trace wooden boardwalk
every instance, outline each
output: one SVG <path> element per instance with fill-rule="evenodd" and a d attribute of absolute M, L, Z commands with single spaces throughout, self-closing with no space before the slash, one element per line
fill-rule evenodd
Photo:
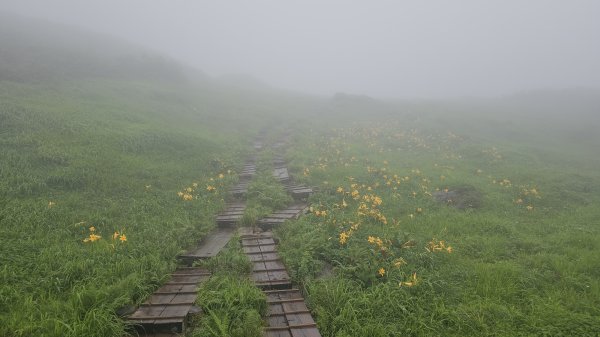
<path fill-rule="evenodd" d="M 269 337 L 321 337 L 316 324 L 311 314 L 301 293 L 298 289 L 290 289 L 286 290 L 276 290 L 266 291 L 268 307 L 267 320 L 268 327 L 265 327 L 264 336 Z"/>
<path fill-rule="evenodd" d="M 245 164 L 240 174 L 239 175 L 240 179 L 245 178 L 251 178 L 256 175 L 256 165 L 254 162 L 250 162 Z"/>
<path fill-rule="evenodd" d="M 300 215 L 305 214 L 308 209 L 308 204 L 301 202 L 290 205 L 286 208 L 281 210 L 275 211 L 271 214 L 265 217 L 258 220 L 258 225 L 262 228 L 271 228 L 282 224 L 288 220 L 298 219 Z"/>
<path fill-rule="evenodd" d="M 224 226 L 236 226 L 242 218 L 245 210 L 246 206 L 245 202 L 234 202 L 236 203 L 231 203 L 227 205 L 225 210 L 221 213 L 216 216 L 216 222 L 219 227 Z"/>
<path fill-rule="evenodd" d="M 248 233 L 242 234 L 241 239 L 242 248 L 245 253 L 253 264 L 252 279 L 256 285 L 262 289 L 280 289 L 291 288 L 291 280 L 279 255 L 277 254 L 276 247 L 272 232 L 262 232 L 260 233 Z"/>
<path fill-rule="evenodd" d="M 266 318 L 267 327 L 264 328 L 264 337 L 321 337 L 320 333 L 300 291 L 292 288 L 291 280 L 283 263 L 277 252 L 276 245 L 272 232 L 254 232 L 248 228 L 244 228 L 239 231 L 244 252 L 253 263 L 252 279 L 265 293 L 267 297 L 268 311 Z"/>
<path fill-rule="evenodd" d="M 285 190 L 296 200 L 301 199 L 305 199 L 309 197 L 313 192 L 312 188 L 301 185 L 296 185 L 290 182 L 286 184 L 284 184 L 284 186 Z"/>
<path fill-rule="evenodd" d="M 238 198 L 242 197 L 248 192 L 248 188 L 251 181 L 251 179 L 249 178 L 240 178 L 239 182 L 230 189 L 229 192 L 232 195 L 236 198 Z"/>
<path fill-rule="evenodd" d="M 273 169 L 273 176 L 281 182 L 286 182 L 290 180 L 289 172 L 288 171 L 287 167 L 283 166 L 285 167 L 277 167 Z"/>
<path fill-rule="evenodd" d="M 209 259 L 216 256 L 228 243 L 234 234 L 234 229 L 230 227 L 221 227 L 223 228 L 218 228 L 202 240 L 196 248 L 184 254 L 177 256 L 185 265 L 191 266 L 195 260 Z"/>
<path fill-rule="evenodd" d="M 188 314 L 193 310 L 194 303 L 197 297 L 198 285 L 203 281 L 209 278 L 210 274 L 207 270 L 200 268 L 187 268 L 183 267 L 176 270 L 172 275 L 171 279 L 160 288 L 153 293 L 148 300 L 141 305 L 135 312 L 127 317 L 128 322 L 134 326 L 141 333 L 154 333 L 163 331 L 172 332 L 182 332 L 185 328 Z"/>
<path fill-rule="evenodd" d="M 143 336 L 170 336 L 184 332 L 189 314 L 202 311 L 193 305 L 196 301 L 199 284 L 211 276 L 206 269 L 190 267 L 195 261 L 214 257 L 224 248 L 234 235 L 236 226 L 240 223 L 246 208 L 245 200 L 227 204 L 225 210 L 216 216 L 217 229 L 199 242 L 198 246 L 177 257 L 188 267 L 182 267 L 173 272 L 171 279 L 156 291 L 126 319 Z M 271 231 L 257 232 L 250 228 L 239 228 L 242 249 L 253 265 L 251 278 L 256 285 L 264 291 L 267 297 L 268 309 L 264 331 L 265 337 L 317 337 L 321 336 L 300 291 L 292 288 L 291 279 L 282 260 L 277 252 L 277 242 Z M 284 186 L 287 192 L 296 200 L 306 199 L 313 191 L 310 187 L 296 185 L 293 183 L 282 155 L 276 155 L 273 162 L 273 174 Z M 296 219 L 307 211 L 308 205 L 304 202 L 297 202 L 285 209 L 279 210 L 257 221 L 260 227 L 269 228 L 279 225 L 288 220 Z M 230 189 L 230 194 L 238 199 L 247 193 L 249 184 L 256 173 L 256 156 L 247 160 L 239 176 L 239 182 Z M 289 134 L 286 138 L 272 145 L 273 150 L 281 150 L 287 145 Z M 264 148 L 263 138 L 258 138 L 254 144 L 254 149 L 258 151 Z"/>
<path fill-rule="evenodd" d="M 295 199 L 306 199 L 313 193 L 313 189 L 302 185 L 298 185 L 294 183 L 292 178 L 290 174 L 285 159 L 280 155 L 276 155 L 273 160 L 273 176 L 277 179 L 283 184 L 286 191 Z"/>

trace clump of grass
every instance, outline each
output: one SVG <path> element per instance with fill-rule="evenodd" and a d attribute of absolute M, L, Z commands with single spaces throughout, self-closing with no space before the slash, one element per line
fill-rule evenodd
<path fill-rule="evenodd" d="M 247 196 L 247 206 L 243 220 L 247 223 L 265 216 L 276 210 L 284 208 L 291 203 L 293 199 L 287 193 L 284 189 L 281 183 L 274 178 L 271 170 L 264 170 L 266 171 L 259 172 L 249 185 Z"/>
<path fill-rule="evenodd" d="M 246 277 L 253 267 L 242 251 L 237 237 L 216 257 L 206 262 L 205 265 L 214 273 L 210 280 L 203 284 L 199 292 L 197 303 L 203 309 L 204 313 L 195 324 L 195 328 L 191 334 L 192 337 L 255 337 L 262 336 L 262 316 L 266 313 L 267 305 L 265 295 Z"/>
<path fill-rule="evenodd" d="M 242 279 L 229 275 L 222 274 L 214 276 L 202 286 L 199 292 L 198 303 L 202 307 L 204 314 L 195 325 L 196 327 L 190 336 L 194 337 L 257 337 L 262 336 L 262 316 L 266 313 L 267 305 L 265 295 L 247 279 Z"/>
<path fill-rule="evenodd" d="M 239 278 L 245 278 L 252 269 L 252 264 L 242 251 L 239 241 L 239 236 L 234 236 L 225 248 L 216 256 L 200 264 L 205 267 L 215 274 L 228 274 L 237 276 Z"/>

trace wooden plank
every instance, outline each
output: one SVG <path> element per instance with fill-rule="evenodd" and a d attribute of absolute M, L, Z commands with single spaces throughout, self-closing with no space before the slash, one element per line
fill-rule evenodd
<path fill-rule="evenodd" d="M 165 285 L 164 285 L 156 291 L 155 290 L 154 294 L 170 293 L 185 292 L 183 293 L 192 292 L 196 292 L 197 288 L 196 284 L 189 285 L 175 284 L 166 283 Z"/>
<path fill-rule="evenodd" d="M 267 316 L 266 319 L 268 327 L 284 327 L 288 326 L 287 321 L 285 316 L 275 315 L 277 316 Z"/>
<path fill-rule="evenodd" d="M 261 252 L 260 254 L 256 254 L 248 255 L 248 259 L 249 258 L 251 262 L 262 261 L 276 260 L 280 259 L 279 255 L 275 252 Z"/>
<path fill-rule="evenodd" d="M 263 336 L 268 337 L 292 337 L 291 332 L 288 330 L 265 330 Z"/>
<path fill-rule="evenodd" d="M 159 317 L 166 308 L 166 305 L 157 305 L 155 306 L 142 306 L 138 308 L 135 312 L 128 317 L 128 320 L 132 321 L 139 320 L 151 320 L 155 318 Z"/>
<path fill-rule="evenodd" d="M 247 238 L 264 238 L 273 237 L 272 232 L 268 231 L 264 231 L 264 232 L 259 228 L 245 227 L 241 227 L 238 231 L 238 233 L 242 239 Z"/>
<path fill-rule="evenodd" d="M 309 313 L 303 312 L 305 313 L 294 313 L 288 314 L 287 312 L 285 316 L 290 326 L 295 325 L 311 325 L 316 326 L 316 324 L 313 319 L 310 313 Z"/>
<path fill-rule="evenodd" d="M 259 261 L 253 262 L 253 271 L 284 271 L 286 270 L 284 265 L 282 261 L 278 259 L 279 260 L 263 261 Z"/>
<path fill-rule="evenodd" d="M 200 267 L 180 267 L 171 274 L 176 275 L 211 275 L 210 271 L 204 268 Z"/>
<path fill-rule="evenodd" d="M 160 317 L 165 317 L 163 318 L 170 317 L 168 318 L 175 317 L 186 317 L 188 313 L 191 308 L 191 305 L 187 304 L 182 304 L 184 305 L 172 305 L 166 306 L 165 310 L 160 314 Z"/>
<path fill-rule="evenodd" d="M 275 243 L 274 239 L 271 237 L 264 237 L 260 238 L 246 238 L 242 239 L 242 246 L 246 246 L 248 247 L 253 246 L 270 245 L 274 245 Z"/>
<path fill-rule="evenodd" d="M 276 283 L 285 282 L 289 283 L 291 280 L 286 270 L 260 270 L 258 271 L 253 271 L 252 278 L 257 283 Z"/>
<path fill-rule="evenodd" d="M 162 329 L 182 332 L 184 330 L 186 317 L 192 308 L 197 297 L 197 289 L 198 283 L 210 277 L 210 273 L 205 269 L 196 267 L 192 268 L 187 268 L 183 267 L 173 272 L 170 280 L 147 299 L 134 313 L 127 317 L 129 323 L 139 327 L 143 331 L 158 331 Z"/>
<path fill-rule="evenodd" d="M 296 327 L 292 327 L 290 328 L 291 336 L 294 337 L 321 337 L 321 335 L 316 326 L 316 325 L 312 326 Z"/>
<path fill-rule="evenodd" d="M 300 297 L 293 298 L 279 299 L 275 299 L 267 300 L 267 303 L 270 304 L 276 304 L 292 302 L 304 302 L 304 298 Z"/>
<path fill-rule="evenodd" d="M 274 245 L 251 246 L 243 246 L 242 248 L 245 254 L 254 254 L 271 253 L 276 252 L 276 245 L 272 244 Z"/>
<path fill-rule="evenodd" d="M 316 324 L 314 323 L 306 323 L 304 324 L 297 324 L 285 326 L 281 326 L 267 327 L 264 329 L 271 330 L 283 330 L 300 329 L 305 328 L 316 327 Z"/>
<path fill-rule="evenodd" d="M 217 255 L 227 244 L 230 240 L 234 233 L 234 230 L 230 228 L 219 228 L 202 240 L 200 245 L 194 250 L 188 253 L 178 256 L 183 259 L 195 260 L 196 259 L 204 259 L 213 257 Z"/>
<path fill-rule="evenodd" d="M 173 275 L 170 281 L 170 283 L 181 284 L 199 283 L 204 280 L 208 279 L 211 275 Z"/>

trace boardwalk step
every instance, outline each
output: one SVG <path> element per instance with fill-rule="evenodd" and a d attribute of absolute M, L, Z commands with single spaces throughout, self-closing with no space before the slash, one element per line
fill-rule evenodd
<path fill-rule="evenodd" d="M 234 234 L 234 229 L 227 227 L 219 228 L 202 240 L 199 246 L 195 249 L 187 253 L 177 256 L 188 265 L 191 265 L 195 260 L 206 259 L 216 256 L 227 244 Z"/>
<path fill-rule="evenodd" d="M 169 281 L 150 296 L 148 300 L 141 305 L 131 314 L 127 318 L 128 323 L 134 326 L 141 333 L 168 331 L 184 332 L 185 327 L 188 314 L 192 311 L 197 295 L 197 291 L 198 284 L 210 277 L 210 273 L 206 270 L 201 268 L 182 268 L 175 271 Z"/>

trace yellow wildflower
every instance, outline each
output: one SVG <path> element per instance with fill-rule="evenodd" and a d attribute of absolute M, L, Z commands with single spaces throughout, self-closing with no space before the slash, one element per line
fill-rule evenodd
<path fill-rule="evenodd" d="M 377 205 L 378 206 L 382 204 L 382 200 L 381 197 L 377 196 L 375 196 L 372 200 L 373 204 Z"/>
<path fill-rule="evenodd" d="M 206 190 L 210 192 L 217 190 L 215 189 L 217 188 L 211 185 L 207 185 Z"/>
<path fill-rule="evenodd" d="M 448 253 L 452 253 L 453 249 L 451 246 L 446 246 L 445 242 L 440 240 L 436 243 L 436 239 L 434 239 L 428 243 L 425 247 L 427 251 L 432 252 L 441 252 L 445 251 Z"/>
<path fill-rule="evenodd" d="M 386 272 L 384 268 L 383 267 L 378 270 L 378 274 L 382 277 L 384 276 Z"/>
<path fill-rule="evenodd" d="M 409 287 L 415 286 L 418 282 L 416 272 L 413 272 L 411 276 L 408 281 L 398 283 L 400 287 L 404 286 Z"/>
<path fill-rule="evenodd" d="M 343 193 L 344 191 L 345 190 L 341 187 L 338 187 L 336 191 L 339 193 Z"/>
<path fill-rule="evenodd" d="M 407 264 L 407 263 L 403 258 L 399 258 L 395 260 L 394 259 L 394 263 L 393 261 L 395 267 L 398 268 L 402 266 Z"/>
<path fill-rule="evenodd" d="M 121 234 L 119 238 L 120 241 L 123 242 L 127 241 L 127 238 L 125 234 Z"/>
<path fill-rule="evenodd" d="M 50 208 L 54 206 L 55 204 L 56 206 L 56 203 L 52 201 L 49 201 L 48 204 L 48 208 Z"/>
<path fill-rule="evenodd" d="M 89 237 L 86 238 L 82 241 L 85 242 L 94 242 L 100 239 L 102 237 L 99 235 L 97 235 L 93 233 L 89 234 Z"/>
<path fill-rule="evenodd" d="M 339 241 L 341 245 L 342 243 L 342 245 L 346 243 L 349 236 L 346 232 L 341 232 L 339 235 Z"/>
<path fill-rule="evenodd" d="M 218 176 L 219 179 L 223 179 L 224 178 L 224 174 L 220 173 Z"/>

